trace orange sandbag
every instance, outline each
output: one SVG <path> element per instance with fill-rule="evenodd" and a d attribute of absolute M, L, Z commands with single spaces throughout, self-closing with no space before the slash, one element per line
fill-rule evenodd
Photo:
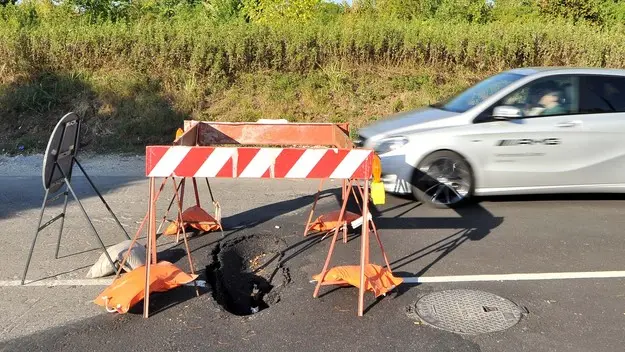
<path fill-rule="evenodd" d="M 189 226 L 195 229 L 202 231 L 214 231 L 220 229 L 219 223 L 209 214 L 205 210 L 200 207 L 196 205 L 189 208 L 182 213 L 182 218 L 184 226 Z M 168 226 L 163 233 L 165 235 L 174 235 L 177 233 L 178 225 L 178 221 L 176 220 L 168 225 Z"/>
<path fill-rule="evenodd" d="M 339 220 L 340 211 L 335 211 L 330 213 L 319 216 L 310 226 L 310 230 L 321 231 L 329 231 L 334 229 L 339 225 L 338 218 Z M 349 224 L 360 217 L 360 215 L 348 211 L 344 211 L 343 221 Z"/>
<path fill-rule="evenodd" d="M 172 236 L 172 235 L 176 235 L 178 230 L 178 222 L 177 220 L 170 223 L 163 232 L 163 235 Z"/>
<path fill-rule="evenodd" d="M 141 266 L 123 275 L 117 279 L 108 287 L 95 299 L 94 303 L 104 307 L 110 312 L 117 312 L 121 314 L 127 313 L 129 309 L 144 298 L 145 292 L 145 286 L 146 266 Z M 193 281 L 199 276 L 197 275 L 191 275 L 184 272 L 173 264 L 165 261 L 150 265 L 150 292 L 164 292 Z"/>
<path fill-rule="evenodd" d="M 403 282 L 403 279 L 395 277 L 392 274 L 388 269 L 374 264 L 367 264 L 365 267 L 365 278 L 366 285 L 365 289 L 369 291 L 373 291 L 376 297 L 385 294 Z M 351 285 L 360 288 L 360 266 L 339 266 L 331 269 L 327 272 L 324 281 L 345 281 Z M 321 274 L 318 274 L 312 277 L 318 282 L 321 278 Z"/>

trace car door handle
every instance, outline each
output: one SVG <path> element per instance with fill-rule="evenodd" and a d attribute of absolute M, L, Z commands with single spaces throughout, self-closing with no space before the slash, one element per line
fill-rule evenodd
<path fill-rule="evenodd" d="M 573 121 L 569 121 L 563 122 L 556 124 L 556 127 L 572 127 L 577 126 L 582 124 L 583 123 L 579 120 L 575 120 Z"/>

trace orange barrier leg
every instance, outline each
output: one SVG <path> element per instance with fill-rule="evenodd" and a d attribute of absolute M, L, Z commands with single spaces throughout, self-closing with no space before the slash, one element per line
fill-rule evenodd
<path fill-rule="evenodd" d="M 165 179 L 156 193 L 155 190 L 155 178 L 149 178 L 149 199 L 148 212 L 141 223 L 130 247 L 136 242 L 144 226 L 146 221 L 148 221 L 148 229 L 147 234 L 145 276 L 144 299 L 144 318 L 149 318 L 149 312 L 150 280 L 151 266 L 157 264 L 156 235 L 156 202 L 161 193 L 168 178 Z M 182 223 L 181 198 L 177 191 L 179 189 L 173 176 L 172 179 L 175 191 L 174 198 L 177 202 L 179 213 L 178 212 L 179 223 Z M 188 256 L 191 274 L 195 276 L 195 270 L 188 242 L 185 233 L 184 238 L 186 251 Z M 122 268 L 129 255 L 130 251 L 129 249 L 122 260 L 122 263 L 116 274 L 115 280 L 119 277 Z M 196 293 L 199 297 L 199 292 L 196 281 L 194 284 Z"/>
<path fill-rule="evenodd" d="M 224 232 L 221 220 L 221 209 L 219 203 L 215 201 L 210 184 L 208 178 L 205 178 L 210 197 L 212 202 L 215 209 L 215 219 L 220 229 L 222 237 L 224 237 Z"/>
<path fill-rule="evenodd" d="M 154 178 L 149 178 L 149 207 L 148 209 L 149 219 L 147 240 L 146 263 L 146 273 L 144 293 L 144 312 L 143 314 L 144 318 L 148 318 L 149 314 L 150 279 L 150 270 L 152 258 L 156 264 L 156 253 L 151 253 L 153 249 L 152 244 L 153 240 L 155 243 L 155 208 L 154 185 Z"/>
<path fill-rule="evenodd" d="M 177 193 L 173 196 L 177 203 L 178 212 L 176 220 L 177 224 L 176 235 L 176 243 L 178 243 L 180 234 L 181 235 L 186 236 L 185 229 L 185 225 L 183 221 L 183 218 L 182 213 L 183 215 L 182 206 L 182 196 Z M 172 178 L 174 184 L 175 186 L 176 182 L 174 178 Z M 182 186 L 182 182 L 181 180 L 181 184 Z"/>
<path fill-rule="evenodd" d="M 339 230 L 338 227 L 335 230 L 335 232 L 331 241 L 330 248 L 323 268 L 321 274 L 321 276 L 317 282 L 315 289 L 313 293 L 313 297 L 316 298 L 318 297 L 319 290 L 325 279 L 326 274 L 330 263 L 334 248 L 335 244 L 337 240 Z"/>
<path fill-rule="evenodd" d="M 356 187 L 352 188 L 352 193 L 353 195 L 360 212 L 361 212 L 362 215 L 362 208 L 359 201 L 356 193 L 356 189 L 354 188 L 358 188 L 361 192 L 360 185 L 358 184 L 357 183 Z M 362 197 L 362 192 L 361 195 Z"/>
<path fill-rule="evenodd" d="M 348 188 L 345 188 L 343 192 L 343 201 L 342 208 L 346 208 L 350 193 Z M 342 223 L 343 229 L 343 244 L 347 243 L 347 222 L 342 221 L 344 222 Z M 345 187 L 347 187 L 347 180 L 342 181 L 344 182 Z M 352 182 L 351 180 L 349 184 L 351 188 L 353 190 Z M 339 223 L 343 220 L 341 219 L 340 221 L 339 219 Z"/>
<path fill-rule="evenodd" d="M 201 206 L 200 201 L 198 189 L 197 184 L 197 182 L 195 178 L 192 178 L 193 187 L 194 189 L 194 193 L 196 201 L 196 205 L 199 207 Z"/>
<path fill-rule="evenodd" d="M 316 193 L 314 201 L 309 216 L 305 229 L 304 234 L 305 238 L 308 234 L 316 206 L 319 199 L 319 196 L 322 189 L 324 180 L 322 179 L 320 182 L 317 193 Z"/>
<path fill-rule="evenodd" d="M 363 224 L 360 226 L 364 226 L 365 222 L 368 221 L 368 216 L 364 213 L 360 203 L 357 196 L 355 188 L 358 188 L 361 195 L 362 196 L 364 196 L 362 192 L 362 189 L 358 181 L 356 181 L 356 186 L 357 187 L 352 187 L 351 192 L 355 200 L 359 210 L 363 219 Z"/>
<path fill-rule="evenodd" d="M 173 205 L 173 203 L 175 199 L 175 194 L 174 194 L 171 199 L 167 209 L 156 231 L 159 234 L 162 228 L 162 227 L 167 220 L 167 217 L 169 214 Z M 180 191 L 180 188 L 181 184 L 177 184 L 179 185 L 177 187 L 175 182 L 174 183 L 174 192 L 176 193 Z M 163 181 L 166 182 L 168 178 L 167 178 Z M 174 177 L 171 178 L 175 181 Z M 158 192 L 156 197 L 158 198 Z"/>
<path fill-rule="evenodd" d="M 369 219 L 369 190 L 370 182 L 366 179 L 363 185 L 356 181 L 350 179 L 346 193 L 348 195 L 353 195 L 362 213 L 363 221 L 361 232 L 361 244 L 358 286 L 359 287 L 358 302 L 358 316 L 364 316 L 364 296 L 367 286 L 369 280 L 365 274 L 367 266 L 370 264 L 370 231 L 373 231 L 375 237 L 382 252 L 386 266 L 390 270 L 390 265 L 373 219 Z M 346 283 L 342 280 L 336 281 L 325 281 L 331 259 L 336 242 L 338 238 L 338 228 L 336 228 L 331 242 L 329 251 L 321 274 L 314 278 L 318 280 L 312 297 L 317 297 L 321 286 L 324 285 L 336 284 L 340 285 Z M 347 198 L 342 204 L 339 221 L 343 221 L 343 217 L 347 203 Z M 358 200 L 357 193 L 362 196 L 362 207 Z M 358 192 L 354 188 L 358 188 Z"/>
<path fill-rule="evenodd" d="M 368 210 L 369 202 L 369 198 L 368 200 L 369 195 L 368 193 L 369 189 L 368 180 L 365 183 L 365 192 L 363 195 L 363 189 L 359 181 L 357 187 L 362 197 L 363 205 L 362 213 L 363 215 L 363 222 L 361 226 L 363 226 L 362 230 L 366 232 L 367 236 L 363 239 L 367 242 L 365 243 L 367 250 L 363 253 L 365 253 L 365 261 L 367 264 L 370 263 L 369 252 L 370 245 L 369 244 L 369 214 Z"/>
<path fill-rule="evenodd" d="M 188 239 L 185 231 L 182 235 L 186 250 L 189 263 L 190 270 L 192 275 L 195 275 L 195 271 L 191 254 L 190 248 L 188 244 Z M 184 231 L 184 226 L 182 214 L 183 213 L 182 208 L 182 204 L 180 199 L 176 193 L 176 198 L 178 206 L 179 218 L 178 216 L 179 226 L 177 232 L 177 237 L 180 231 Z M 195 190 L 196 195 L 196 199 L 199 203 L 199 197 L 197 191 L 197 184 L 195 178 L 192 178 Z M 194 280 L 194 285 L 196 293 L 196 296 L 199 296 L 199 290 L 195 281 Z M 174 182 L 175 187 L 175 179 Z"/>
<path fill-rule="evenodd" d="M 343 243 L 347 243 L 347 222 L 345 221 L 343 221 L 342 225 L 337 225 L 337 228 L 340 228 L 341 234 L 342 232 Z M 327 231 L 321 239 L 322 242 L 327 236 L 331 234 L 334 230 L 329 230 L 331 231 Z"/>
<path fill-rule="evenodd" d="M 373 221 L 371 221 L 371 225 L 373 229 L 374 234 L 380 247 L 383 257 L 384 260 L 388 270 L 392 274 L 391 266 L 390 266 L 388 258 L 381 240 L 376 227 Z"/>
<path fill-rule="evenodd" d="M 137 241 L 149 216 L 149 210 L 144 217 L 136 232 L 130 245 L 126 253 L 122 258 L 122 260 L 114 278 L 114 280 L 118 278 L 121 273 L 121 271 L 125 264 L 132 248 Z M 157 200 L 160 194 L 163 190 L 167 180 L 166 177 L 161 184 L 161 185 L 155 196 Z"/>
<path fill-rule="evenodd" d="M 361 251 L 360 270 L 360 284 L 359 293 L 358 312 L 358 316 L 363 316 L 364 312 L 364 296 L 366 284 L 365 281 L 365 265 L 367 265 L 369 261 L 369 240 L 368 242 L 369 230 L 368 232 L 369 227 L 367 222 L 363 220 L 362 229 Z M 363 204 L 363 214 L 368 220 L 368 191 L 369 181 L 366 179 L 365 184 Z"/>
<path fill-rule="evenodd" d="M 383 245 L 378 233 L 377 228 L 372 218 L 369 222 L 371 224 L 374 235 L 375 236 L 382 253 L 383 257 L 384 260 L 388 270 L 392 273 L 392 271 Z M 364 199 L 366 199 L 365 196 L 363 189 L 359 185 L 359 192 L 363 198 Z"/>
<path fill-rule="evenodd" d="M 321 276 L 317 283 L 313 296 L 315 299 L 318 295 L 319 290 L 325 278 L 326 273 L 331 260 L 331 258 L 337 238 L 338 237 L 339 227 L 337 226 L 334 231 L 335 231 L 325 263 L 322 271 Z M 339 217 L 339 222 L 342 222 L 347 202 L 343 202 L 340 212 Z M 351 189 L 352 185 L 351 180 L 348 184 L 348 194 Z"/>
<path fill-rule="evenodd" d="M 185 224 L 183 223 L 182 210 L 182 203 L 184 188 L 184 178 L 178 185 L 178 187 L 176 187 L 176 180 L 172 176 L 172 180 L 175 188 L 180 187 L 182 193 L 175 192 L 172 202 L 174 199 L 177 203 L 178 213 L 176 217 L 177 226 L 176 233 L 176 243 L 180 242 L 179 241 L 179 237 L 181 233 L 185 233 Z"/>
<path fill-rule="evenodd" d="M 207 184 L 215 209 L 215 215 L 217 219 L 208 214 L 201 206 L 198 183 L 196 178 L 191 177 L 193 184 L 193 191 L 195 198 L 195 204 L 184 211 L 184 201 L 186 182 L 186 178 L 182 179 L 178 185 L 177 181 L 172 177 L 175 189 L 180 191 L 175 193 L 171 201 L 177 200 L 179 204 L 178 214 L 175 221 L 172 222 L 163 233 L 169 235 L 176 235 L 176 243 L 179 243 L 181 234 L 186 234 L 188 226 L 198 230 L 209 231 L 221 230 L 223 238 L 223 226 L 220 221 L 221 215 L 221 210 L 219 205 L 212 196 L 212 191 L 207 179 Z"/>
<path fill-rule="evenodd" d="M 185 189 L 186 182 L 186 178 L 184 178 L 180 181 L 182 185 L 181 188 L 181 192 L 179 196 L 179 201 L 180 205 L 179 209 L 182 209 L 184 203 Z M 176 243 L 179 243 L 179 236 L 177 233 L 176 238 Z M 181 220 L 182 219 L 181 217 L 182 215 L 181 210 L 179 210 L 179 215 Z M 184 226 L 185 225 L 181 222 L 180 221 L 180 226 Z M 183 232 L 187 230 L 183 228 Z"/>
<path fill-rule="evenodd" d="M 154 193 L 154 189 L 155 181 L 153 181 L 150 187 L 150 195 L 151 193 L 150 203 L 152 208 L 149 220 L 150 221 L 149 225 L 153 227 L 148 227 L 149 232 L 148 235 L 151 241 L 151 254 L 152 264 L 156 264 L 157 260 L 156 234 L 156 202 L 157 200 Z"/>
<path fill-rule="evenodd" d="M 328 224 L 335 224 L 326 226 L 322 225 L 318 228 L 316 230 L 323 234 L 322 241 L 333 232 L 335 227 L 341 227 L 343 232 L 343 243 L 347 243 L 347 228 L 348 222 L 352 221 L 358 218 L 357 215 L 350 212 L 344 212 L 342 221 L 337 219 L 338 214 L 335 212 L 320 216 L 313 224 L 312 220 L 322 186 L 320 184 L 318 192 L 316 193 L 312 208 L 305 228 L 304 235 L 305 236 L 317 225 L 319 221 L 327 215 L 333 220 L 328 220 Z M 341 203 L 342 205 L 347 203 L 351 194 L 348 190 L 348 182 L 353 182 L 353 180 L 348 181 L 344 180 L 346 186 L 341 191 Z M 327 228 L 331 228 L 325 232 L 324 232 Z M 353 188 L 351 188 L 351 189 L 353 193 Z M 322 223 L 326 223 L 324 220 Z"/>

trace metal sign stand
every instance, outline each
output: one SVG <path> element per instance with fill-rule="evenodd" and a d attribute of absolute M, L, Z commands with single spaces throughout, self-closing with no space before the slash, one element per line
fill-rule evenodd
<path fill-rule="evenodd" d="M 117 267 L 109 255 L 103 242 L 86 211 L 71 185 L 72 172 L 74 164 L 78 166 L 92 188 L 96 193 L 125 235 L 129 240 L 130 237 L 82 166 L 76 158 L 77 148 L 79 144 L 79 136 L 81 121 L 75 113 L 68 113 L 58 122 L 49 140 L 44 156 L 42 176 L 45 194 L 34 238 L 30 248 L 21 283 L 24 284 L 35 246 L 39 233 L 59 219 L 61 219 L 54 259 L 57 259 L 62 235 L 69 192 L 78 204 L 83 214 L 87 220 L 103 251 L 113 267 Z M 41 223 L 47 204 L 56 200 L 64 195 L 64 203 L 62 213 L 47 221 L 42 227 Z M 64 192 L 54 195 L 64 185 L 66 186 Z"/>

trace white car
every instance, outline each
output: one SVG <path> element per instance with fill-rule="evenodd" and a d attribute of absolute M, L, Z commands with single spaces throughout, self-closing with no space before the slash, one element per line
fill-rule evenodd
<path fill-rule="evenodd" d="M 387 192 L 412 194 L 423 202 L 438 207 L 454 207 L 462 204 L 472 196 L 546 193 L 625 192 L 625 70 L 582 68 L 519 68 L 500 73 L 484 80 L 448 100 L 417 110 L 398 114 L 377 122 L 360 130 L 357 145 L 374 149 L 381 158 L 384 184 Z"/>

